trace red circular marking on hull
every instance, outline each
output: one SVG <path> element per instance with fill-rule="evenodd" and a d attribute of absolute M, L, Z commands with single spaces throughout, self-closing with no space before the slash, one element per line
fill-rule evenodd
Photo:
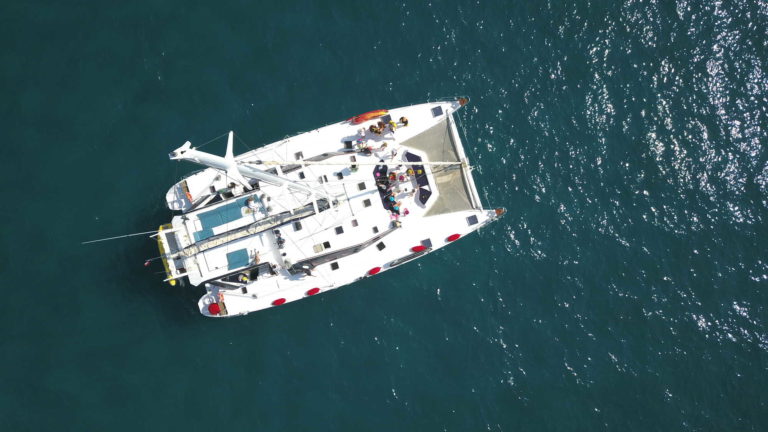
<path fill-rule="evenodd" d="M 307 296 L 312 296 L 317 294 L 321 291 L 320 290 L 319 288 L 313 288 L 309 290 L 306 293 Z"/>
<path fill-rule="evenodd" d="M 419 245 L 412 248 L 411 249 L 412 252 L 420 252 L 425 250 L 427 248 L 423 245 Z"/>
<path fill-rule="evenodd" d="M 368 275 L 374 275 L 380 272 L 381 271 L 381 267 L 375 267 L 368 271 Z"/>
<path fill-rule="evenodd" d="M 278 306 L 283 304 L 287 301 L 286 300 L 285 298 L 281 298 L 274 300 L 272 303 L 273 306 Z"/>
<path fill-rule="evenodd" d="M 456 240 L 460 238 L 461 237 L 460 234 L 452 234 L 454 235 L 450 235 L 447 239 L 447 241 L 451 242 Z"/>
<path fill-rule="evenodd" d="M 218 315 L 221 311 L 220 307 L 217 303 L 213 303 L 208 306 L 208 312 L 213 315 Z"/>

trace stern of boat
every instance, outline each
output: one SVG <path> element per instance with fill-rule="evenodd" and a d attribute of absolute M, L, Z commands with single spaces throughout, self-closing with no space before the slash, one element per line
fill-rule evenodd
<path fill-rule="evenodd" d="M 177 252 L 178 246 L 177 246 L 173 227 L 171 223 L 160 225 L 156 234 L 155 233 L 160 258 L 164 267 L 166 278 L 163 282 L 167 282 L 172 286 L 179 284 L 184 284 L 183 277 L 185 274 L 182 268 L 178 268 L 177 264 L 174 260 L 170 259 L 171 255 Z"/>

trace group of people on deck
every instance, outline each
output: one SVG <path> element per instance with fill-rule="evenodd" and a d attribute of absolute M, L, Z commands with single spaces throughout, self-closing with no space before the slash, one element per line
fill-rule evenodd
<path fill-rule="evenodd" d="M 385 205 L 390 212 L 393 220 L 398 220 L 401 215 L 406 216 L 409 214 L 409 210 L 402 207 L 402 202 L 397 198 L 404 194 L 409 197 L 414 195 L 416 189 L 409 191 L 406 187 L 401 193 L 400 185 L 410 181 L 410 177 L 414 175 L 414 170 L 409 168 L 401 172 L 396 171 L 402 168 L 402 164 L 387 175 L 383 176 L 377 173 L 376 183 L 378 188 L 385 193 Z"/>
<path fill-rule="evenodd" d="M 380 135 L 385 134 L 390 132 L 393 134 L 399 126 L 403 127 L 408 126 L 408 119 L 405 117 L 401 117 L 398 124 L 391 119 L 387 124 L 380 120 L 376 125 L 371 124 L 368 130 L 376 135 Z"/>
<path fill-rule="evenodd" d="M 398 221 L 399 217 L 409 215 L 408 209 L 402 207 L 402 202 L 397 198 L 401 196 L 411 196 L 415 195 L 415 190 L 409 192 L 406 187 L 402 192 L 399 186 L 404 183 L 410 182 L 410 178 L 416 174 L 412 168 L 397 172 L 403 168 L 401 164 L 394 171 L 386 174 L 386 169 L 383 174 L 376 172 L 376 183 L 381 192 L 386 207 L 390 212 L 393 220 Z M 390 134 L 394 135 L 398 127 L 405 127 L 409 125 L 409 120 L 403 116 L 396 122 L 391 120 L 386 123 L 380 120 L 375 124 L 371 124 L 368 129 L 362 128 L 358 131 L 359 135 L 357 142 L 357 151 L 367 155 L 377 154 L 382 163 L 387 156 L 393 161 L 398 151 L 392 147 L 388 154 L 382 152 L 389 150 L 387 142 L 382 142 L 380 146 L 375 148 L 367 144 L 367 133 L 379 136 Z"/>
<path fill-rule="evenodd" d="M 387 150 L 387 142 L 382 142 L 380 146 L 376 148 L 367 144 L 367 136 L 368 132 L 380 136 L 391 132 L 394 137 L 395 130 L 399 127 L 403 127 L 408 126 L 409 120 L 405 117 L 401 117 L 397 123 L 390 120 L 387 124 L 382 121 L 378 121 L 378 124 L 371 124 L 368 129 L 362 128 L 358 131 L 359 136 L 356 142 L 356 150 L 365 155 L 369 155 Z M 397 153 L 397 149 L 391 149 L 389 156 L 393 161 Z M 377 155 L 379 157 L 383 156 Z"/>

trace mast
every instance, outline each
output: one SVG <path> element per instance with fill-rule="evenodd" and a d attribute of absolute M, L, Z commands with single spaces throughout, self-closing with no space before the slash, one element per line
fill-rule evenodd
<path fill-rule="evenodd" d="M 238 163 L 233 154 L 233 131 L 229 132 L 226 152 L 224 157 L 219 156 L 204 152 L 191 147 L 191 142 L 187 141 L 184 145 L 175 150 L 168 155 L 171 160 L 185 160 L 226 172 L 227 176 L 238 182 L 248 190 L 253 189 L 245 177 L 259 180 L 280 187 L 285 186 L 295 190 L 313 195 L 319 194 L 327 197 L 331 203 L 331 199 L 326 194 L 315 190 L 307 186 L 283 177 L 277 176 L 254 167 Z"/>

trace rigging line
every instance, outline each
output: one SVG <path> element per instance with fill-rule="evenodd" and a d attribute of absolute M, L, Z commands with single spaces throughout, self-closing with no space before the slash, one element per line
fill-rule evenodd
<path fill-rule="evenodd" d="M 239 135 L 235 134 L 234 135 L 238 140 L 240 142 L 247 148 L 249 152 L 253 151 L 253 149 L 245 143 L 245 141 L 240 138 Z"/>
<path fill-rule="evenodd" d="M 328 209 L 322 217 L 321 222 L 317 228 L 317 230 L 309 234 L 309 238 L 314 241 L 313 236 L 323 232 L 329 230 L 334 227 L 331 226 L 324 228 L 330 217 L 330 222 L 334 225 L 339 222 L 343 222 L 347 220 L 355 217 L 355 215 L 344 216 L 340 214 L 339 215 L 338 206 L 337 205 L 336 209 Z M 339 202 L 340 205 L 344 202 L 343 198 Z M 333 215 L 327 214 L 333 211 Z"/>
<path fill-rule="evenodd" d="M 337 214 L 331 217 L 333 225 L 342 224 L 349 220 L 356 218 L 357 216 L 352 214 L 348 215 L 344 215 L 338 214 L 340 212 L 336 212 Z M 331 229 L 336 227 L 330 227 L 316 231 L 310 236 L 318 234 L 324 231 L 328 231 Z M 323 223 L 324 223 L 328 220 L 324 218 Z"/>
<path fill-rule="evenodd" d="M 179 168 L 180 164 L 173 164 L 174 166 L 174 172 L 173 177 L 176 182 L 177 183 L 182 180 L 179 180 Z"/>
<path fill-rule="evenodd" d="M 308 259 L 309 257 L 299 246 L 294 240 L 289 237 L 288 239 L 291 243 L 296 249 L 299 253 L 299 254 L 303 256 L 303 259 Z M 314 275 L 318 276 L 326 282 L 329 286 L 333 286 L 333 283 L 324 275 L 319 271 L 313 271 Z M 293 266 L 297 262 L 292 262 L 291 265 Z M 311 240 L 314 241 L 314 239 L 311 239 L 311 235 L 310 237 Z M 305 238 L 301 240 L 305 240 Z M 288 269 L 286 266 L 286 270 Z"/>
<path fill-rule="evenodd" d="M 297 243 L 292 238 L 288 237 L 287 236 L 289 242 L 295 247 L 299 254 L 303 256 L 303 258 L 308 258 L 308 257 Z M 287 237 L 282 237 L 285 239 Z M 282 260 L 285 261 L 285 260 L 286 259 Z"/>
<path fill-rule="evenodd" d="M 224 174 L 225 186 L 228 187 L 230 183 L 227 171 L 218 170 L 214 168 L 214 170 L 219 171 Z M 224 232 L 228 232 L 232 230 L 230 230 L 230 224 L 235 221 L 229 221 L 224 224 L 226 228 Z M 223 245 L 227 254 L 230 250 L 230 242 L 228 242 Z M 243 185 L 240 186 L 243 187 L 244 193 L 240 195 L 243 195 L 248 192 Z M 232 202 L 236 202 L 237 197 L 234 196 L 232 197 L 236 200 Z M 216 267 L 217 270 L 224 266 Z"/>
<path fill-rule="evenodd" d="M 315 241 L 314 236 L 320 233 L 331 229 L 333 227 L 325 227 L 325 223 L 327 222 L 328 214 L 323 215 L 322 213 L 328 213 L 334 209 L 330 208 L 324 212 L 317 213 L 316 216 L 320 216 L 320 222 L 315 230 L 311 232 L 307 235 L 302 238 L 303 241 L 308 238 L 314 242 Z M 333 219 L 332 222 L 334 222 L 338 219 Z"/>
<path fill-rule="evenodd" d="M 106 241 L 111 240 L 124 238 L 129 237 L 149 234 L 153 234 L 158 232 L 158 230 L 152 230 L 154 231 L 149 231 L 145 232 L 137 233 L 130 234 L 105 238 L 100 239 L 81 242 L 81 245 L 89 244 L 93 243 Z"/>
<path fill-rule="evenodd" d="M 208 144 L 225 136 L 229 133 L 227 132 L 223 134 L 204 143 L 198 146 L 196 146 L 193 148 L 199 149 Z"/>
<path fill-rule="evenodd" d="M 285 236 L 284 239 L 287 238 L 290 243 L 295 247 L 298 252 L 304 259 L 308 259 L 309 257 L 296 242 L 291 237 Z M 315 274 L 325 281 L 329 286 L 333 286 L 333 283 L 324 275 L 319 271 L 315 273 Z M 310 238 L 313 242 L 312 234 L 310 234 Z M 285 264 L 285 259 L 283 259 L 283 264 Z M 300 239 L 305 241 L 306 238 Z M 296 263 L 294 262 L 292 265 Z M 279 247 L 278 252 L 279 254 Z M 322 227 L 322 222 L 321 225 Z M 287 271 L 287 266 L 286 269 Z"/>
<path fill-rule="evenodd" d="M 242 185 L 239 186 L 243 189 L 243 193 L 237 196 L 233 196 L 234 199 L 233 204 L 240 196 L 245 195 L 250 192 Z M 225 224 L 226 228 L 226 232 L 230 232 L 230 225 L 236 221 L 234 219 L 233 221 L 229 221 Z M 225 179 L 225 183 L 228 187 L 230 183 L 229 180 L 228 173 L 224 171 Z M 225 243 L 225 248 L 226 252 L 230 252 L 230 247 L 232 242 Z"/>
<path fill-rule="evenodd" d="M 366 166 L 393 165 L 460 165 L 464 163 L 461 161 L 437 161 L 431 162 L 427 161 L 411 162 L 404 161 L 376 162 L 360 162 L 340 161 L 336 162 L 316 161 L 301 161 L 301 163 L 286 161 L 281 161 L 275 160 L 271 161 L 267 160 L 261 160 L 257 162 L 253 161 L 244 161 L 243 163 L 254 165 L 299 165 L 304 164 L 308 166 L 315 165 L 343 166 L 356 165 Z"/>
<path fill-rule="evenodd" d="M 441 155 L 441 159 L 445 160 L 446 150 L 446 141 L 451 139 L 450 136 L 450 115 L 448 115 L 448 116 L 445 123 L 446 123 L 446 128 L 443 137 L 442 142 Z"/>
<path fill-rule="evenodd" d="M 459 130 L 460 126 L 457 122 L 455 117 L 453 112 L 452 114 L 451 112 L 449 122 L 449 132 L 450 134 L 451 124 L 457 129 L 457 138 L 462 144 L 463 149 L 463 144 L 461 136 Z M 452 149 L 456 154 L 456 158 L 460 158 L 458 149 L 458 145 L 453 139 L 451 133 L 450 138 L 452 145 Z M 463 140 L 466 141 L 466 135 Z M 465 159 L 466 157 L 466 151 L 465 153 Z"/>
<path fill-rule="evenodd" d="M 468 142 L 466 136 L 466 130 L 465 130 L 462 122 L 461 115 L 457 114 L 456 116 L 458 119 L 458 127 L 462 134 L 464 139 L 464 142 Z"/>

